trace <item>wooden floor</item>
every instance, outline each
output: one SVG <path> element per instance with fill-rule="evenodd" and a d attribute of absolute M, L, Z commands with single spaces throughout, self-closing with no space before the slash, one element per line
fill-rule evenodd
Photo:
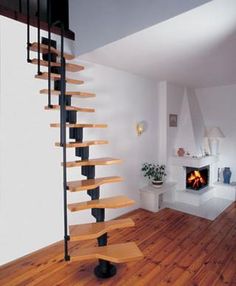
<path fill-rule="evenodd" d="M 149 286 L 172 285 L 204 285 L 208 286 L 217 285 L 236 285 L 236 204 L 233 204 L 213 222 L 169 209 L 165 209 L 155 214 L 139 209 L 127 215 L 136 221 L 136 227 L 113 232 L 109 234 L 109 243 L 117 243 L 129 241 L 136 241 L 146 257 L 142 261 L 125 264 L 117 265 L 117 275 L 107 280 L 97 279 L 93 274 L 93 270 L 97 263 L 95 261 L 84 263 L 67 263 L 63 261 L 62 243 L 59 243 L 0 268 L 0 286 L 32 285 L 51 286 L 62 285 L 66 286 L 79 285 L 95 286 L 99 285 L 132 286 L 145 285 Z M 86 244 L 91 247 L 91 241 Z"/>

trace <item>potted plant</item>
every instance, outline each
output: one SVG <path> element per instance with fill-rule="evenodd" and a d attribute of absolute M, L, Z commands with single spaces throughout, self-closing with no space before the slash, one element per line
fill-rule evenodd
<path fill-rule="evenodd" d="M 152 185 L 155 187 L 159 188 L 162 186 L 164 177 L 166 176 L 166 166 L 164 165 L 154 164 L 148 163 L 144 163 L 141 170 L 144 174 L 144 177 L 147 177 L 152 180 Z"/>

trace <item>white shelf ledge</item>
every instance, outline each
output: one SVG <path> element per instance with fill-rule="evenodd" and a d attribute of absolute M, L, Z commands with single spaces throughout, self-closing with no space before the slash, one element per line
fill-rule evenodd
<path fill-rule="evenodd" d="M 218 156 L 208 156 L 196 158 L 194 158 L 186 156 L 182 157 L 174 156 L 175 157 L 171 157 L 171 161 L 170 163 L 175 166 L 188 167 L 199 168 L 219 162 L 218 161 Z"/>
<path fill-rule="evenodd" d="M 160 194 L 164 193 L 170 189 L 171 188 L 175 186 L 177 184 L 174 182 L 165 182 L 162 186 L 158 188 L 154 187 L 153 187 L 151 183 L 148 185 L 140 189 L 140 192 L 148 193 L 147 192 L 151 193 Z"/>

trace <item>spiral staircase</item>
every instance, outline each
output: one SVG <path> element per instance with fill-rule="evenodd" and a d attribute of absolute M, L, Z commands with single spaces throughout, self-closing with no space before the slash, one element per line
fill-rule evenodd
<path fill-rule="evenodd" d="M 96 95 L 92 93 L 79 91 L 67 91 L 67 83 L 71 85 L 81 85 L 85 82 L 79 79 L 66 78 L 66 71 L 78 73 L 85 69 L 83 66 L 71 62 L 76 56 L 64 52 L 64 26 L 62 22 L 51 23 L 50 16 L 50 1 L 48 1 L 48 38 L 41 37 L 40 16 L 40 1 L 38 1 L 37 42 L 30 42 L 30 24 L 29 1 L 27 1 L 27 59 L 28 63 L 36 65 L 38 70 L 35 79 L 45 80 L 47 84 L 46 88 L 39 91 L 41 95 L 46 95 L 48 99 L 48 103 L 44 110 L 58 110 L 60 113 L 60 122 L 51 123 L 51 128 L 57 128 L 60 132 L 60 142 L 56 142 L 54 146 L 62 148 L 63 158 L 62 166 L 63 174 L 63 190 L 64 200 L 63 204 L 64 212 L 64 255 L 65 261 L 78 262 L 88 260 L 94 260 L 98 259 L 98 265 L 95 269 L 95 275 L 101 278 L 107 278 L 116 274 L 116 267 L 111 263 L 124 263 L 138 260 L 143 258 L 143 255 L 134 242 L 114 244 L 108 244 L 108 238 L 107 233 L 121 228 L 134 227 L 134 222 L 130 219 L 118 219 L 109 221 L 105 221 L 105 209 L 123 208 L 133 205 L 134 201 L 125 196 L 114 196 L 107 198 L 102 198 L 102 193 L 100 189 L 102 185 L 121 182 L 123 178 L 116 176 L 97 178 L 95 174 L 95 167 L 99 165 L 106 166 L 121 163 L 121 160 L 114 158 L 101 158 L 91 159 L 89 155 L 89 150 L 90 146 L 108 144 L 107 140 L 93 140 L 87 141 L 84 137 L 84 129 L 106 128 L 107 124 L 101 124 L 83 123 L 78 120 L 80 112 L 92 113 L 96 111 L 92 108 L 84 108 L 73 105 L 73 98 L 95 98 Z M 91 215 L 95 218 L 96 222 L 87 224 L 69 225 L 68 220 L 69 213 L 77 212 L 87 209 L 91 210 Z M 67 192 L 86 192 L 89 197 L 88 201 L 67 203 Z M 81 173 L 86 179 L 74 181 L 67 181 L 67 172 L 72 168 L 81 168 Z M 71 247 L 75 241 L 84 241 L 97 239 L 97 247 L 89 248 L 84 247 L 75 248 Z M 57 48 L 58 43 L 51 39 L 51 30 L 54 25 L 59 25 L 61 30 L 60 45 L 60 49 Z M 74 161 L 67 161 L 67 153 L 74 148 L 76 157 Z M 58 97 L 58 104 L 54 106 L 51 102 L 53 96 Z M 40 69 L 46 69 L 43 73 Z"/>

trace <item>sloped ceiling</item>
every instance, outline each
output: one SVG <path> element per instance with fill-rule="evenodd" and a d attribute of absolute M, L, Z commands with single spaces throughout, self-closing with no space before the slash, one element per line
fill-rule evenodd
<path fill-rule="evenodd" d="M 210 1 L 211 0 L 69 0 L 70 12 L 70 27 L 76 34 L 76 51 L 78 55 L 90 51 L 131 34 L 161 22 Z"/>
<path fill-rule="evenodd" d="M 167 80 L 175 83 L 192 87 L 202 87 L 231 84 L 236 82 L 236 0 L 215 0 L 161 23 L 141 31 L 115 42 L 98 49 L 81 57 L 82 59 L 124 70 L 157 80 Z"/>

